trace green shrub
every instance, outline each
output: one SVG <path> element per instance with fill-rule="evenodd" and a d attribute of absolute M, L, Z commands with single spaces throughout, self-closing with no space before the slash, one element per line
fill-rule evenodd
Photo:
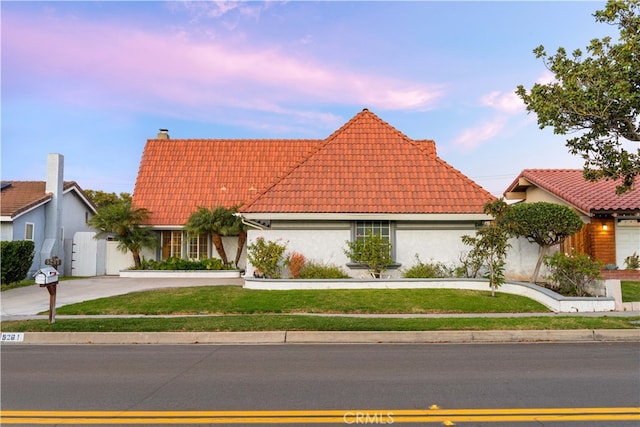
<path fill-rule="evenodd" d="M 561 294 L 567 295 L 588 296 L 587 287 L 601 278 L 602 263 L 592 260 L 587 254 L 578 254 L 574 252 L 570 254 L 565 254 L 561 252 L 557 252 L 552 255 L 545 257 L 544 262 L 550 273 L 547 277 L 555 286 L 557 291 Z"/>
<path fill-rule="evenodd" d="M 640 268 L 640 257 L 635 251 L 633 254 L 625 258 L 624 261 L 626 268 L 627 269 L 631 270 Z"/>
<path fill-rule="evenodd" d="M 252 266 L 258 270 L 254 275 L 275 279 L 279 279 L 281 276 L 282 265 L 284 253 L 286 249 L 286 244 L 282 244 L 272 241 L 267 241 L 262 237 L 258 237 L 255 242 L 247 246 L 248 251 L 247 254 L 248 259 Z"/>
<path fill-rule="evenodd" d="M 338 266 L 331 264 L 324 264 L 312 261 L 307 261 L 300 270 L 299 279 L 338 279 L 349 278 L 349 276 Z"/>
<path fill-rule="evenodd" d="M 453 274 L 452 270 L 442 263 L 436 262 L 426 263 L 428 262 L 422 262 L 416 254 L 417 263 L 403 272 L 403 278 L 440 278 L 451 277 Z"/>
<path fill-rule="evenodd" d="M 344 251 L 345 255 L 353 262 L 365 265 L 372 275 L 377 278 L 381 278 L 381 273 L 387 270 L 388 266 L 393 263 L 391 252 L 392 248 L 390 242 L 385 238 L 379 234 L 369 231 L 366 236 L 358 236 L 361 238 L 351 241 L 346 241 L 347 247 Z"/>
<path fill-rule="evenodd" d="M 26 278 L 33 261 L 35 245 L 33 241 L 21 240 L 23 241 L 2 241 L 0 250 L 1 270 L 1 284 L 7 284 L 16 283 Z"/>
<path fill-rule="evenodd" d="M 212 258 L 201 260 L 188 260 L 177 257 L 171 257 L 161 261 L 149 260 L 142 258 L 140 268 L 142 270 L 227 270 L 233 267 L 231 266 L 225 266 L 221 259 L 216 258 Z"/>

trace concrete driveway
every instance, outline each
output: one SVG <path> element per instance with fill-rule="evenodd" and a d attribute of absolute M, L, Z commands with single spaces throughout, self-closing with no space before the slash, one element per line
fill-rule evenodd
<path fill-rule="evenodd" d="M 226 279 L 212 279 L 168 278 L 164 279 L 152 278 L 122 278 L 118 276 L 99 276 L 95 277 L 60 281 L 57 287 L 56 307 L 99 298 L 153 289 L 198 286 L 227 285 L 242 285 L 244 280 L 240 278 Z M 49 309 L 49 293 L 38 285 L 34 285 L 5 291 L 0 294 L 0 310 L 1 320 L 24 316 L 31 316 Z"/>

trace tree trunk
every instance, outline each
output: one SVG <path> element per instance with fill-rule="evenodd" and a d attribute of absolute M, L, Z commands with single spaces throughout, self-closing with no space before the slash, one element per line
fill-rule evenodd
<path fill-rule="evenodd" d="M 221 235 L 216 233 L 212 233 L 212 239 L 217 252 L 221 259 L 224 265 L 227 265 L 228 263 L 227 257 L 225 252 Z"/>
<path fill-rule="evenodd" d="M 134 261 L 134 265 L 136 269 L 140 268 L 141 264 L 141 259 L 139 251 L 132 251 L 132 253 Z"/>
<path fill-rule="evenodd" d="M 240 231 L 240 233 L 238 237 L 238 246 L 235 259 L 235 264 L 236 268 L 238 268 L 238 264 L 244 247 L 246 243 L 247 237 L 247 232 L 243 230 L 244 231 Z"/>
<path fill-rule="evenodd" d="M 535 267 L 531 281 L 535 284 L 538 278 L 539 272 L 545 255 L 547 254 L 549 247 L 545 246 L 541 246 L 541 249 L 540 254 Z"/>

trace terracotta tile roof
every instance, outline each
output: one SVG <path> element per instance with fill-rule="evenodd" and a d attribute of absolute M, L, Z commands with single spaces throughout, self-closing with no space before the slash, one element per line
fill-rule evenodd
<path fill-rule="evenodd" d="M 0 215 L 10 217 L 15 217 L 22 213 L 51 199 L 51 194 L 45 192 L 46 186 L 46 181 L 2 181 L 3 186 L 0 198 Z M 79 188 L 75 181 L 64 182 L 63 191 L 75 186 Z"/>
<path fill-rule="evenodd" d="M 140 165 L 133 196 L 133 202 L 136 206 L 145 208 L 151 211 L 149 223 L 157 226 L 182 225 L 195 210 L 201 206 L 210 208 L 221 205 L 229 207 L 245 203 L 252 199 L 291 167 L 292 163 L 298 162 L 308 155 L 321 141 L 317 140 L 223 140 L 219 139 L 199 140 L 169 139 L 153 139 L 147 141 Z"/>
<path fill-rule="evenodd" d="M 324 140 L 191 140 L 157 139 L 148 140 L 144 150 L 133 196 L 134 205 L 149 209 L 152 213 L 149 223 L 156 226 L 183 225 L 196 207 L 231 206 L 244 203 L 242 212 L 296 213 L 482 213 L 483 204 L 495 198 L 471 180 L 436 156 L 435 143 L 430 140 L 413 141 L 366 109 Z"/>
<path fill-rule="evenodd" d="M 565 201 L 586 213 L 625 211 L 640 211 L 640 182 L 636 179 L 635 189 L 622 195 L 616 195 L 616 187 L 621 181 L 603 180 L 591 182 L 584 179 L 583 171 L 579 169 L 527 169 L 522 171 L 520 175 L 505 191 L 505 195 L 509 192 L 518 192 L 525 191 L 527 187 L 520 184 L 520 178 L 524 178 L 528 181 Z"/>
<path fill-rule="evenodd" d="M 434 141 L 414 141 L 369 111 L 365 109 L 326 139 L 312 154 L 295 166 L 282 178 L 241 210 L 247 213 L 393 213 L 404 214 L 449 213 L 459 214 L 482 213 L 484 204 L 495 197 L 460 172 L 436 156 Z"/>

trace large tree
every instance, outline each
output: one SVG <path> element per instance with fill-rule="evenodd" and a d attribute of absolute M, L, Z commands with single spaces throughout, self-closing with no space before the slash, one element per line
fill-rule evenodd
<path fill-rule="evenodd" d="M 531 281 L 536 282 L 543 259 L 551 247 L 560 243 L 583 228 L 583 223 L 578 214 L 567 206 L 546 202 L 535 202 L 533 203 L 520 203 L 510 206 L 497 218 L 497 223 L 511 235 L 526 238 L 529 242 L 538 244 L 541 249 Z"/>
<path fill-rule="evenodd" d="M 114 192 L 108 193 L 101 190 L 92 190 L 88 189 L 83 191 L 91 201 L 96 205 L 97 209 L 113 204 L 116 204 L 126 202 L 131 202 L 132 198 L 130 193 L 124 192 L 117 194 Z"/>
<path fill-rule="evenodd" d="M 121 200 L 120 202 L 108 204 L 98 209 L 97 214 L 90 218 L 88 222 L 91 227 L 95 228 L 98 232 L 95 238 L 100 238 L 110 234 L 115 235 L 118 241 L 118 249 L 123 252 L 131 251 L 133 258 L 135 267 L 139 268 L 141 264 L 140 252 L 145 248 L 155 248 L 158 244 L 158 240 L 156 234 L 150 229 L 141 225 L 145 220 L 149 218 L 150 212 L 144 208 L 137 208 L 133 206 L 130 200 Z"/>
<path fill-rule="evenodd" d="M 580 49 L 575 49 L 569 57 L 565 48 L 559 47 L 555 55 L 548 55 L 543 45 L 533 50 L 535 54 L 555 76 L 555 81 L 546 84 L 536 83 L 529 92 L 520 84 L 516 92 L 525 103 L 528 111 L 537 113 L 540 128 L 551 126 L 556 134 L 565 135 L 570 133 L 578 135 L 567 140 L 566 144 L 572 154 L 581 156 L 585 161 L 584 167 L 585 177 L 590 180 L 607 179 L 622 179 L 617 191 L 622 193 L 633 189 L 635 179 L 640 173 L 640 148 L 625 149 L 624 141 L 640 141 L 640 4 L 637 0 L 608 0 L 605 9 L 594 12 L 595 21 L 617 26 L 619 30 L 619 38 L 616 44 L 611 38 L 593 39 L 587 49 L 588 55 L 584 57 Z"/>

